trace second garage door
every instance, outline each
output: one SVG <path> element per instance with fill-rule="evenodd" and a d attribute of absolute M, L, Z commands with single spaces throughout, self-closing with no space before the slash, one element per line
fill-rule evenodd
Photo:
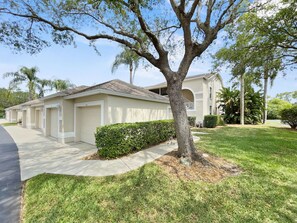
<path fill-rule="evenodd" d="M 80 141 L 95 145 L 95 139 L 94 134 L 96 130 L 96 128 L 100 126 L 101 124 L 101 111 L 100 106 L 90 106 L 88 107 L 81 107 L 80 110 Z"/>

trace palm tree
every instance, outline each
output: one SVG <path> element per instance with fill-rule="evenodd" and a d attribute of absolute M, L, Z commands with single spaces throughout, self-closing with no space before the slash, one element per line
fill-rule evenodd
<path fill-rule="evenodd" d="M 70 88 L 72 88 L 76 86 L 73 84 L 68 80 L 55 79 L 55 80 L 51 82 L 51 87 L 57 92 L 69 89 Z"/>
<path fill-rule="evenodd" d="M 129 67 L 130 75 L 130 84 L 133 84 L 135 73 L 135 72 L 139 65 L 139 62 L 141 58 L 134 52 L 129 49 L 130 48 L 125 47 L 122 52 L 117 55 L 112 65 L 112 69 L 111 70 L 113 74 L 116 71 L 120 65 L 126 65 Z"/>
<path fill-rule="evenodd" d="M 23 66 L 19 71 L 15 72 L 9 72 L 4 74 L 3 76 L 4 78 L 9 77 L 13 77 L 13 78 L 10 82 L 11 85 L 18 85 L 24 83 L 27 85 L 29 93 L 29 98 L 27 99 L 31 100 L 35 99 L 37 95 L 36 94 L 35 89 L 36 91 L 36 86 L 38 79 L 36 75 L 37 72 L 39 71 L 37 67 L 34 67 L 30 68 Z"/>
<path fill-rule="evenodd" d="M 37 84 L 36 86 L 39 92 L 38 95 L 39 98 L 44 97 L 45 92 L 49 91 L 51 90 L 52 82 L 51 80 L 43 79 L 39 79 L 37 80 Z M 46 87 L 51 87 L 47 89 L 46 88 Z"/>

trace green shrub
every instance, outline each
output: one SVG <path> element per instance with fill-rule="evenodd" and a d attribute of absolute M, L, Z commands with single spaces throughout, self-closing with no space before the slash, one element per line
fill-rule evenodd
<path fill-rule="evenodd" d="M 208 115 L 204 116 L 204 119 L 203 126 L 207 128 L 215 128 L 217 126 L 224 126 L 225 124 L 223 119 L 222 116 L 218 115 Z"/>
<path fill-rule="evenodd" d="M 188 121 L 190 126 L 193 127 L 197 126 L 196 125 L 196 117 L 194 116 L 190 116 L 189 118 L 188 116 Z"/>
<path fill-rule="evenodd" d="M 280 111 L 281 121 L 286 124 L 290 125 L 292 129 L 296 129 L 297 127 L 297 105 L 294 105 L 293 107 L 286 109 L 282 109 L 284 110 Z"/>
<path fill-rule="evenodd" d="M 175 131 L 174 124 L 173 120 L 162 120 L 158 121 L 145 122 L 131 123 L 123 123 L 108 125 L 101 127 L 97 128 L 95 135 L 96 141 L 96 145 L 99 150 L 98 152 L 100 156 L 107 158 L 114 158 L 122 156 L 130 153 L 134 151 L 138 151 L 153 145 L 155 145 L 165 141 L 175 136 Z"/>
<path fill-rule="evenodd" d="M 218 119 L 217 115 L 207 115 L 205 116 L 204 117 L 204 121 L 203 126 L 207 128 L 215 128 L 217 125 Z"/>

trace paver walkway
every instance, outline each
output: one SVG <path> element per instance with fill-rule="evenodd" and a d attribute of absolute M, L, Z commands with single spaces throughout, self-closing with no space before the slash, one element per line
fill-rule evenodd
<path fill-rule="evenodd" d="M 16 126 L 7 126 L 6 129 L 15 141 L 19 149 L 21 172 L 21 179 L 25 180 L 42 173 L 64 174 L 69 175 L 92 176 L 103 176 L 114 175 L 124 173 L 137 168 L 160 157 L 165 154 L 177 148 L 177 145 L 175 141 L 164 143 L 122 158 L 114 160 L 82 160 L 83 157 L 94 153 L 98 150 L 94 146 L 83 143 L 61 144 L 52 139 L 43 136 L 41 132 Z"/>
<path fill-rule="evenodd" d="M 0 126 L 0 223 L 15 223 L 19 222 L 20 213 L 21 187 L 20 168 L 19 164 L 19 160 L 18 149 L 10 135 L 8 134 L 2 126 Z"/>

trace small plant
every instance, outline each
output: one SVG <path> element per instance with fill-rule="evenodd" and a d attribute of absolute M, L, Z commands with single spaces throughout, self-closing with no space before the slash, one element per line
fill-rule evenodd
<path fill-rule="evenodd" d="M 108 125 L 101 127 L 97 128 L 95 135 L 97 148 L 99 148 L 98 153 L 101 156 L 108 159 L 116 158 L 121 156 L 126 155 L 132 152 L 141 150 L 150 146 L 152 146 L 168 140 L 171 138 L 175 137 L 175 131 L 174 124 L 173 120 L 159 120 L 161 121 L 156 121 L 133 123 L 123 123 Z"/>
<path fill-rule="evenodd" d="M 225 124 L 225 123 L 222 116 L 221 115 L 217 115 L 217 126 L 224 126 Z"/>
<path fill-rule="evenodd" d="M 289 124 L 292 129 L 296 129 L 297 127 L 297 105 L 294 105 L 293 107 L 286 109 L 284 109 L 280 112 L 281 120 L 284 124 Z"/>
<path fill-rule="evenodd" d="M 188 116 L 188 121 L 190 126 L 193 127 L 197 126 L 196 125 L 196 117 L 194 116 L 190 116 L 189 118 Z"/>

